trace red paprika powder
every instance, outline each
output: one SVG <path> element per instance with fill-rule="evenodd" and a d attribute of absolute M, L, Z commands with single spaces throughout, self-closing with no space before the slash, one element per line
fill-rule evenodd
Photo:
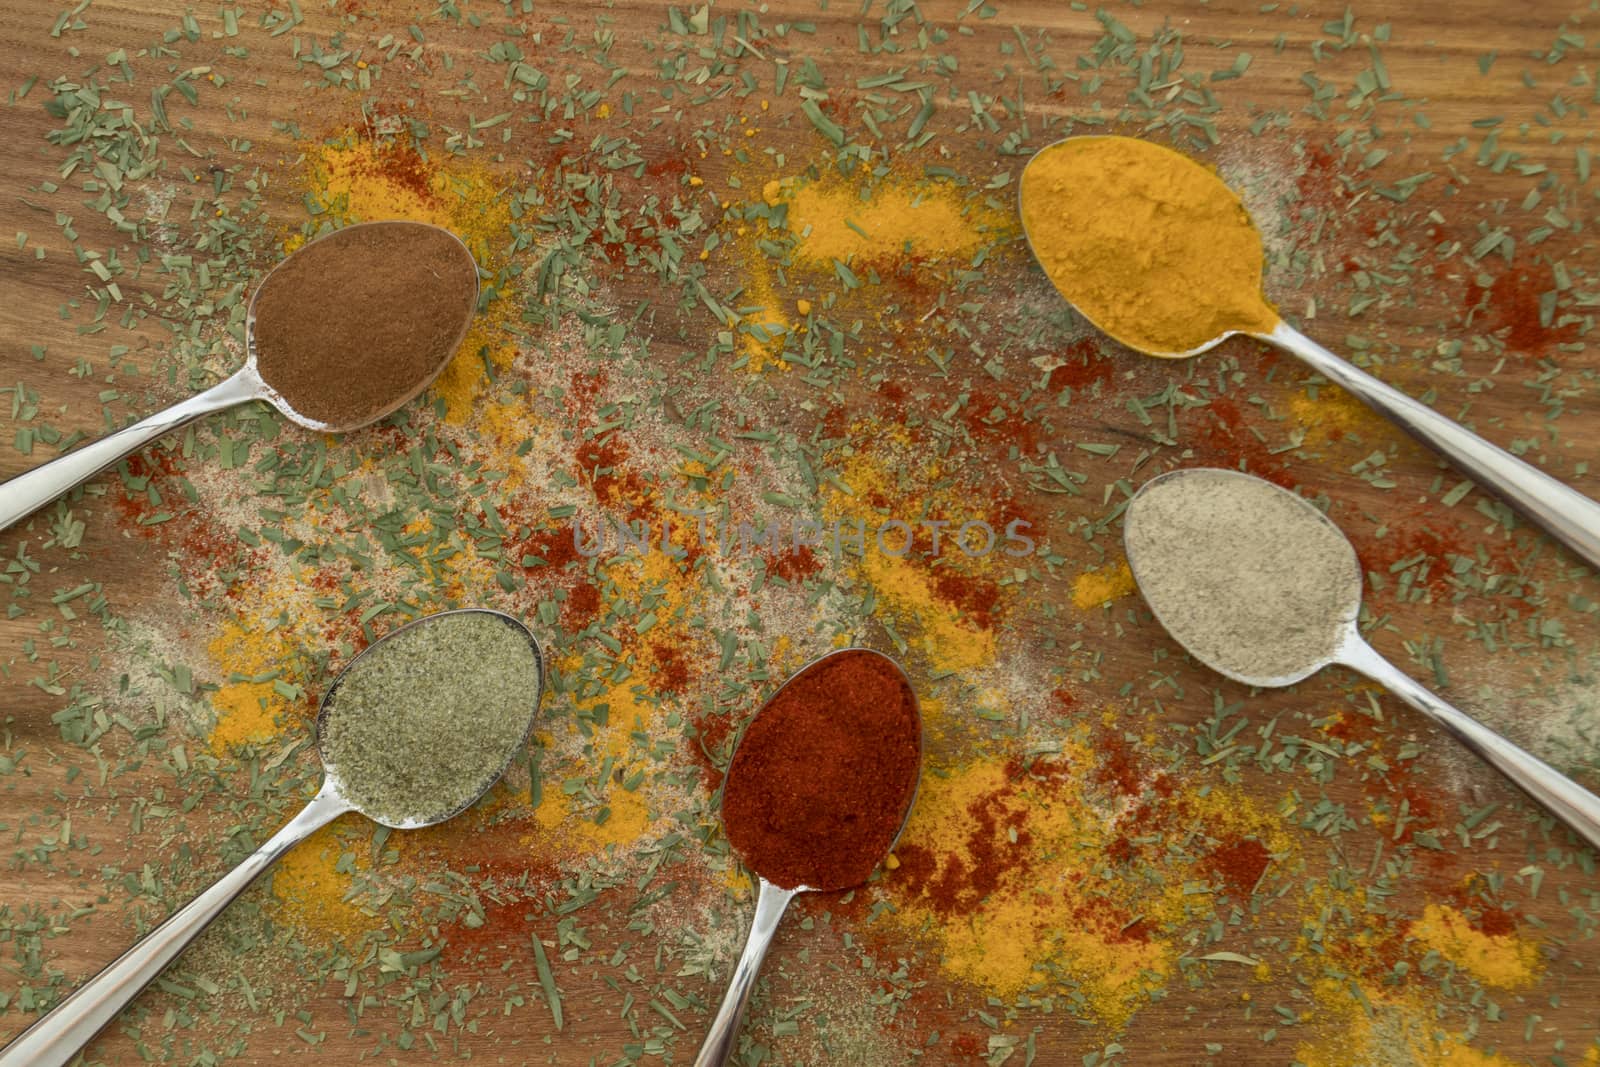
<path fill-rule="evenodd" d="M 870 650 L 850 649 L 827 655 L 791 677 L 749 725 L 725 778 L 722 813 L 729 840 L 751 869 L 777 886 L 837 890 L 864 883 L 891 848 L 913 798 L 920 770 L 921 724 L 914 693 L 895 662 Z"/>

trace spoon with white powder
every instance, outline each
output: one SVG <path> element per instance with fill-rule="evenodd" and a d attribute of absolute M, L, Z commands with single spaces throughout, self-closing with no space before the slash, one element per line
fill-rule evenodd
<path fill-rule="evenodd" d="M 1357 631 L 1363 577 L 1355 552 L 1338 527 L 1316 508 L 1293 493 L 1250 475 L 1223 469 L 1190 468 L 1153 478 L 1134 495 L 1125 512 L 1124 539 L 1130 568 L 1151 611 L 1178 643 L 1209 668 L 1247 685 L 1276 688 L 1291 685 L 1334 663 L 1364 674 L 1434 720 L 1599 851 L 1600 847 L 1600 798 L 1421 686 L 1374 650 Z"/>

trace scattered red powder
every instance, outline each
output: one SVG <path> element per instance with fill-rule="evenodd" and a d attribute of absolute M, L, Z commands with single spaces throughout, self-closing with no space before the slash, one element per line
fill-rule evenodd
<path fill-rule="evenodd" d="M 1003 611 L 1002 587 L 993 580 L 980 576 L 963 575 L 943 568 L 935 579 L 935 591 L 939 597 L 958 609 L 980 628 L 987 629 L 995 625 Z"/>
<path fill-rule="evenodd" d="M 951 1049 L 957 1055 L 977 1057 L 983 1055 L 988 1045 L 981 1035 L 967 1032 L 958 1035 L 952 1040 Z"/>
<path fill-rule="evenodd" d="M 1248 896 L 1262 876 L 1271 860 L 1271 855 L 1262 843 L 1253 839 L 1238 839 L 1222 844 L 1206 858 L 1206 865 L 1223 883 L 1226 888 L 1238 897 Z"/>
<path fill-rule="evenodd" d="M 651 646 L 655 667 L 652 677 L 653 682 L 659 691 L 667 693 L 682 692 L 687 686 L 690 675 L 687 658 L 681 646 L 664 640 L 657 642 Z"/>
<path fill-rule="evenodd" d="M 1144 769 L 1141 761 L 1120 734 L 1110 730 L 1103 730 L 1096 739 L 1095 747 L 1100 759 L 1093 771 L 1092 778 L 1097 783 L 1111 787 L 1119 797 L 1138 797 L 1142 792 L 1141 781 Z"/>
<path fill-rule="evenodd" d="M 1452 525 L 1435 509 L 1420 509 L 1392 522 L 1387 536 L 1380 538 L 1367 537 L 1365 524 L 1349 524 L 1362 568 L 1399 580 L 1400 573 L 1388 574 L 1395 563 L 1422 555 L 1428 563 L 1425 576 L 1418 578 L 1420 567 L 1412 573 L 1412 581 L 1436 596 L 1452 593 L 1453 557 L 1466 556 L 1476 559 L 1478 545 L 1483 544 L 1491 568 L 1504 573 L 1515 573 L 1518 569 L 1507 546 L 1479 540 Z M 1495 600 L 1483 604 L 1485 611 L 1493 612 L 1498 608 Z M 1390 592 L 1398 589 L 1396 584 L 1386 586 Z"/>
<path fill-rule="evenodd" d="M 585 628 L 598 617 L 601 606 L 600 592 L 594 585 L 585 579 L 580 581 L 569 589 L 561 613 L 562 622 L 565 627 L 576 630 Z"/>
<path fill-rule="evenodd" d="M 701 770 L 701 778 L 707 792 L 714 793 L 721 783 L 723 775 L 719 760 L 725 760 L 727 743 L 734 731 L 736 721 L 733 716 L 712 711 L 702 711 L 693 719 L 695 737 L 685 739 L 691 757 Z"/>
<path fill-rule="evenodd" d="M 1033 859 L 1031 832 L 1028 828 L 1028 809 L 1014 810 L 1014 802 L 1028 772 L 1018 762 L 1007 767 L 1009 779 L 1003 787 L 972 800 L 967 809 L 971 827 L 960 851 L 938 855 L 921 845 L 901 844 L 895 852 L 900 864 L 896 876 L 912 896 L 924 898 L 933 910 L 944 916 L 966 912 L 982 904 L 1008 874 L 1028 869 Z M 1049 792 L 1053 783 L 1063 783 L 1070 769 L 1041 762 L 1034 765 L 1032 787 Z"/>
<path fill-rule="evenodd" d="M 532 531 L 526 538 L 506 544 L 505 554 L 512 564 L 520 566 L 524 557 L 534 557 L 544 560 L 544 566 L 559 569 L 580 558 L 574 539 L 573 531 L 569 529 L 544 529 Z"/>
<path fill-rule="evenodd" d="M 1219 465 L 1234 469 L 1242 469 L 1285 488 L 1293 488 L 1295 483 L 1281 460 L 1270 451 L 1265 443 L 1252 432 L 1237 404 L 1231 398 L 1218 396 L 1204 410 L 1210 417 L 1201 416 L 1201 424 L 1195 436 L 1200 447 L 1222 461 Z"/>
<path fill-rule="evenodd" d="M 608 373 L 602 369 L 591 373 L 575 372 L 571 375 L 564 401 L 570 410 L 576 414 L 587 417 L 594 414 L 595 404 L 599 394 L 608 383 Z"/>
<path fill-rule="evenodd" d="M 664 177 L 674 179 L 680 179 L 687 174 L 689 167 L 687 159 L 682 157 L 662 156 L 653 159 L 646 164 L 645 174 L 655 177 Z"/>
<path fill-rule="evenodd" d="M 1339 160 L 1325 148 L 1314 145 L 1305 154 L 1305 171 L 1296 179 L 1296 186 L 1302 200 L 1320 207 L 1330 207 L 1346 198 L 1346 188 L 1339 178 Z"/>
<path fill-rule="evenodd" d="M 408 138 L 390 142 L 379 149 L 375 163 L 365 168 L 371 177 L 375 177 L 410 191 L 427 203 L 436 199 L 433 183 L 434 173 Z"/>
<path fill-rule="evenodd" d="M 1491 332 L 1505 331 L 1504 340 L 1508 350 L 1530 357 L 1538 356 L 1552 344 L 1573 341 L 1577 336 L 1577 327 L 1572 324 L 1565 326 L 1544 326 L 1541 320 L 1540 295 L 1555 288 L 1552 268 L 1540 263 L 1536 267 L 1520 266 L 1514 261 L 1486 289 L 1473 282 L 1468 283 L 1466 303 L 1470 309 L 1486 302 L 1487 313 L 1476 320 Z"/>
<path fill-rule="evenodd" d="M 1083 338 L 1068 345 L 1063 354 L 1068 361 L 1050 371 L 1046 389 L 1052 392 L 1057 392 L 1070 386 L 1075 392 L 1087 389 L 1095 383 L 1111 380 L 1117 368 L 1116 361 L 1104 353 L 1094 338 Z"/>
<path fill-rule="evenodd" d="M 1508 909 L 1497 907 L 1484 908 L 1471 923 L 1479 931 L 1491 937 L 1511 936 L 1516 930 L 1517 925 L 1514 914 Z"/>
<path fill-rule="evenodd" d="M 1028 418 L 1020 407 L 1013 408 L 1006 398 L 981 390 L 973 390 L 961 412 L 961 417 L 969 432 L 976 441 L 1003 446 L 1008 451 L 1013 445 L 1024 455 L 1037 451 L 1039 424 Z"/>
<path fill-rule="evenodd" d="M 847 418 L 851 411 L 844 405 L 840 404 L 831 407 L 826 411 L 819 422 L 818 437 L 824 440 L 835 441 L 843 440 L 848 437 Z M 901 414 L 897 412 L 895 421 L 899 421 Z"/>
<path fill-rule="evenodd" d="M 958 1056 L 982 1056 L 990 1044 L 978 1033 L 956 1033 L 954 1040 L 950 1041 L 950 1050 Z"/>
<path fill-rule="evenodd" d="M 1150 938 L 1150 928 L 1142 919 L 1137 918 L 1126 909 L 1105 899 L 1095 899 L 1078 903 L 1073 910 L 1073 918 L 1077 926 L 1096 931 L 1107 943 L 1147 943 Z"/>
<path fill-rule="evenodd" d="M 765 559 L 768 573 L 782 578 L 789 583 L 798 583 L 820 572 L 824 565 L 810 546 L 802 544 L 794 546 L 786 551 L 766 554 Z"/>

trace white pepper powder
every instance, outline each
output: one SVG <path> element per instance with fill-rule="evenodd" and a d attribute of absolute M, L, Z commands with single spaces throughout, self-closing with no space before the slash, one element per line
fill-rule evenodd
<path fill-rule="evenodd" d="M 1353 548 L 1333 523 L 1299 496 L 1258 478 L 1235 471 L 1199 468 L 1175 472 L 1149 482 L 1135 497 L 1124 514 L 1124 538 L 1129 565 L 1148 604 L 1168 632 L 1196 658 L 1213 669 L 1250 684 L 1286 684 L 1309 675 L 1334 655 L 1360 609 L 1361 571 Z"/>

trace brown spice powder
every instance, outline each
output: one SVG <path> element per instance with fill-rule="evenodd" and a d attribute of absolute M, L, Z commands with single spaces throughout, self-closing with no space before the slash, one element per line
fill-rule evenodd
<path fill-rule="evenodd" d="M 476 306 L 477 272 L 471 255 L 455 237 L 442 229 L 417 223 L 394 221 L 354 225 L 306 245 L 269 274 L 253 299 L 255 357 L 260 377 L 300 416 L 334 429 L 354 429 L 389 414 L 424 389 L 445 366 L 462 340 Z"/>

